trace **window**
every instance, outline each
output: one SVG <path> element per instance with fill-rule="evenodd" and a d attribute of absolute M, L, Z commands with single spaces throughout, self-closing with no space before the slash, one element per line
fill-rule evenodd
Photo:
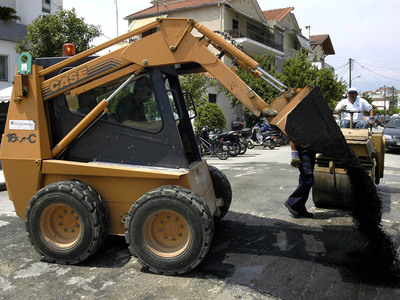
<path fill-rule="evenodd" d="M 155 28 L 153 28 L 147 31 L 142 33 L 142 38 L 143 38 L 156 32 L 158 30 Z"/>
<path fill-rule="evenodd" d="M 7 81 L 8 79 L 8 57 L 6 56 L 0 56 L 0 81 Z"/>
<path fill-rule="evenodd" d="M 232 29 L 235 30 L 239 29 L 239 21 L 235 19 L 232 19 Z"/>
<path fill-rule="evenodd" d="M 42 0 L 42 12 L 49 13 L 51 12 L 51 0 Z"/>
<path fill-rule="evenodd" d="M 217 98 L 217 94 L 215 94 L 209 93 L 209 102 L 212 103 L 216 103 L 217 101 L 216 102 Z"/>
<path fill-rule="evenodd" d="M 131 127 L 147 131 L 157 132 L 161 129 L 162 125 L 161 115 L 154 95 L 151 81 L 148 76 L 138 76 L 120 91 L 111 101 L 109 107 L 109 112 L 102 119 L 110 122 L 122 124 Z M 100 102 L 104 99 L 106 99 L 126 80 L 128 76 L 126 76 L 76 96 L 71 96 L 66 94 L 66 98 L 68 105 L 70 111 L 75 114 L 86 115 Z"/>

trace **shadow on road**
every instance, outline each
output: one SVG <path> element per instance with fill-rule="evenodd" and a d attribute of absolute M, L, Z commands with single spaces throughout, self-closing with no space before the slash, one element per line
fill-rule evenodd
<path fill-rule="evenodd" d="M 367 241 L 352 227 L 339 227 L 335 226 L 319 228 L 304 227 L 279 220 L 262 218 L 250 215 L 235 213 L 228 213 L 225 220 L 217 225 L 212 246 L 208 255 L 199 268 L 204 271 L 209 272 L 232 283 L 244 285 L 280 298 L 301 298 L 312 299 L 330 296 L 336 298 L 347 297 L 356 295 L 359 289 L 364 289 L 366 284 L 372 287 L 385 287 L 389 289 L 393 284 L 390 271 L 387 267 L 383 266 L 378 258 L 380 249 L 369 249 Z"/>

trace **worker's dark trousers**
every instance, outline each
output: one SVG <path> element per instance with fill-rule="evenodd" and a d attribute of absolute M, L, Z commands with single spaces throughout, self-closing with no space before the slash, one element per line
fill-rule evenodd
<path fill-rule="evenodd" d="M 308 198 L 309 194 L 314 182 L 314 177 L 313 173 L 315 164 L 315 152 L 308 150 L 302 149 L 298 149 L 299 157 L 301 161 L 301 164 L 299 168 L 300 175 L 299 176 L 299 183 L 295 191 L 289 196 L 288 201 L 289 205 L 294 209 L 300 211 L 305 210 L 305 204 Z"/>

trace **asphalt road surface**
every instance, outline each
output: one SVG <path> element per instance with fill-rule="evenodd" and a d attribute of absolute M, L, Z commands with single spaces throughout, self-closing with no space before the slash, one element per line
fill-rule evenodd
<path fill-rule="evenodd" d="M 223 221 L 216 226 L 214 238 L 209 254 L 196 269 L 182 276 L 163 276 L 151 274 L 142 268 L 135 258 L 131 256 L 123 237 L 109 237 L 101 250 L 80 265 L 58 265 L 45 262 L 29 242 L 23 221 L 16 217 L 6 191 L 0 193 L 0 299 L 27 299 L 39 297 L 43 299 L 248 299 L 400 299 L 400 288 L 383 280 L 381 274 L 382 266 L 375 263 L 373 252 L 368 247 L 364 237 L 356 229 L 347 211 L 317 209 L 310 198 L 307 204 L 308 209 L 315 214 L 315 219 L 294 219 L 282 204 L 297 185 L 298 170 L 289 166 L 290 150 L 287 145 L 273 150 L 252 149 L 242 156 L 223 161 L 213 158 L 208 159 L 209 164 L 216 166 L 226 174 L 232 186 L 233 202 L 230 210 Z M 383 219 L 382 228 L 389 235 L 396 250 L 400 245 L 399 231 L 400 221 L 400 153 L 386 153 L 385 176 L 377 188 L 382 200 Z"/>

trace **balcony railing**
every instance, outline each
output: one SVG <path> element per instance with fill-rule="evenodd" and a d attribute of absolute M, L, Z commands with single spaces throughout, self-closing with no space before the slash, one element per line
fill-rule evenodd
<path fill-rule="evenodd" d="M 264 35 L 250 29 L 237 29 L 233 30 L 225 30 L 225 32 L 229 34 L 232 38 L 248 38 L 280 51 L 283 51 L 283 44 L 279 44 L 277 43 L 266 35 Z"/>

